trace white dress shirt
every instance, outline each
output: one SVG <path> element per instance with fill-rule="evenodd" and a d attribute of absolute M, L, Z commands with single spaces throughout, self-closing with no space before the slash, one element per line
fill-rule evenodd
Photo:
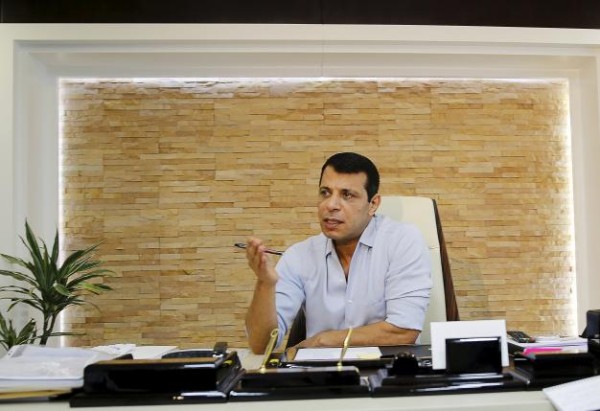
<path fill-rule="evenodd" d="M 376 215 L 371 220 L 361 236 L 351 261 L 347 280 L 331 240 L 321 233 L 291 246 L 280 259 L 276 267 L 279 277 L 276 287 L 276 302 L 279 332 L 279 344 L 289 329 L 300 307 L 305 303 L 307 338 L 322 331 L 353 328 L 384 320 L 400 328 L 422 330 L 431 288 L 431 262 L 427 245 L 418 228 L 411 224 L 401 223 L 383 216 Z"/>

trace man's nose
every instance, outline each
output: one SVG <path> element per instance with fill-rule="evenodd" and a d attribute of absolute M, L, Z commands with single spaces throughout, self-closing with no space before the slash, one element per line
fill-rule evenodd
<path fill-rule="evenodd" d="M 340 199 L 339 195 L 335 194 L 332 194 L 327 200 L 326 206 L 327 204 L 328 209 L 338 209 L 340 206 Z"/>

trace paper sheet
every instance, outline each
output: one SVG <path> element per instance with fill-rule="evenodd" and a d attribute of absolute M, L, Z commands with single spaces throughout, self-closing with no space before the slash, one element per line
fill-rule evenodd
<path fill-rule="evenodd" d="M 502 348 L 502 366 L 507 367 L 509 364 L 508 350 L 506 336 L 506 329 L 505 320 L 478 320 L 474 321 L 461 321 L 431 322 L 432 350 L 432 369 L 446 369 L 446 346 L 445 340 L 451 338 L 488 337 L 500 337 Z"/>
<path fill-rule="evenodd" d="M 42 390 L 58 390 L 75 388 L 83 386 L 83 371 L 86 365 L 101 360 L 109 359 L 115 357 L 108 354 L 90 349 L 76 348 L 60 348 L 32 345 L 21 345 L 12 347 L 0 361 L 0 392 L 8 392 Z"/>
<path fill-rule="evenodd" d="M 600 409 L 600 376 L 596 376 L 542 389 L 543 391 L 550 400 L 555 408 L 559 411 L 591 411 Z"/>
<path fill-rule="evenodd" d="M 135 359 L 160 359 L 164 355 L 177 349 L 177 346 L 138 346 L 133 349 L 132 354 Z"/>
<path fill-rule="evenodd" d="M 113 358 L 113 356 L 89 349 L 75 348 L 60 348 L 31 345 L 19 345 L 11 348 L 4 357 L 0 359 L 0 379 L 5 380 L 77 380 L 83 378 L 83 370 L 86 365 L 96 361 Z"/>
<path fill-rule="evenodd" d="M 542 340 L 536 340 L 536 342 L 530 343 L 521 343 L 514 341 L 509 338 L 508 342 L 512 345 L 523 348 L 542 347 L 566 347 L 587 349 L 588 344 L 587 339 L 575 336 L 576 337 L 562 337 L 552 340 L 548 339 Z"/>
<path fill-rule="evenodd" d="M 294 362 L 305 361 L 325 360 L 336 361 L 340 360 L 341 348 L 299 348 L 294 358 Z M 346 352 L 343 360 L 366 360 L 379 359 L 382 353 L 379 347 L 349 347 Z"/>

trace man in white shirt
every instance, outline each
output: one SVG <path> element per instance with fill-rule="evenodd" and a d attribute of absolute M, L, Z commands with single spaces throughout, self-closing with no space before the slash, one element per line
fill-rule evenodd
<path fill-rule="evenodd" d="M 351 345 L 393 345 L 414 343 L 422 328 L 431 290 L 431 264 L 426 243 L 416 226 L 397 222 L 375 214 L 381 200 L 379 190 L 379 174 L 376 167 L 368 158 L 356 153 L 339 153 L 330 157 L 322 167 L 319 185 L 318 215 L 322 233 L 294 245 L 287 250 L 275 267 L 261 239 L 253 238 L 248 239 L 247 260 L 257 278 L 253 298 L 245 321 L 250 347 L 256 353 L 263 353 L 274 328 L 279 328 L 279 343 L 290 327 L 300 307 L 305 306 L 307 339 L 299 343 L 301 347 L 341 346 L 350 328 L 353 328 Z"/>

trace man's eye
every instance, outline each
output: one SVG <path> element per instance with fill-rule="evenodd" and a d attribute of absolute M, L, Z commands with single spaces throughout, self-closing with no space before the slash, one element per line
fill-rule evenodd
<path fill-rule="evenodd" d="M 349 192 L 345 192 L 344 191 L 343 196 L 345 199 L 349 199 L 353 198 L 353 194 Z"/>
<path fill-rule="evenodd" d="M 319 192 L 319 196 L 322 197 L 327 197 L 329 194 L 330 193 L 326 190 L 320 190 Z"/>

